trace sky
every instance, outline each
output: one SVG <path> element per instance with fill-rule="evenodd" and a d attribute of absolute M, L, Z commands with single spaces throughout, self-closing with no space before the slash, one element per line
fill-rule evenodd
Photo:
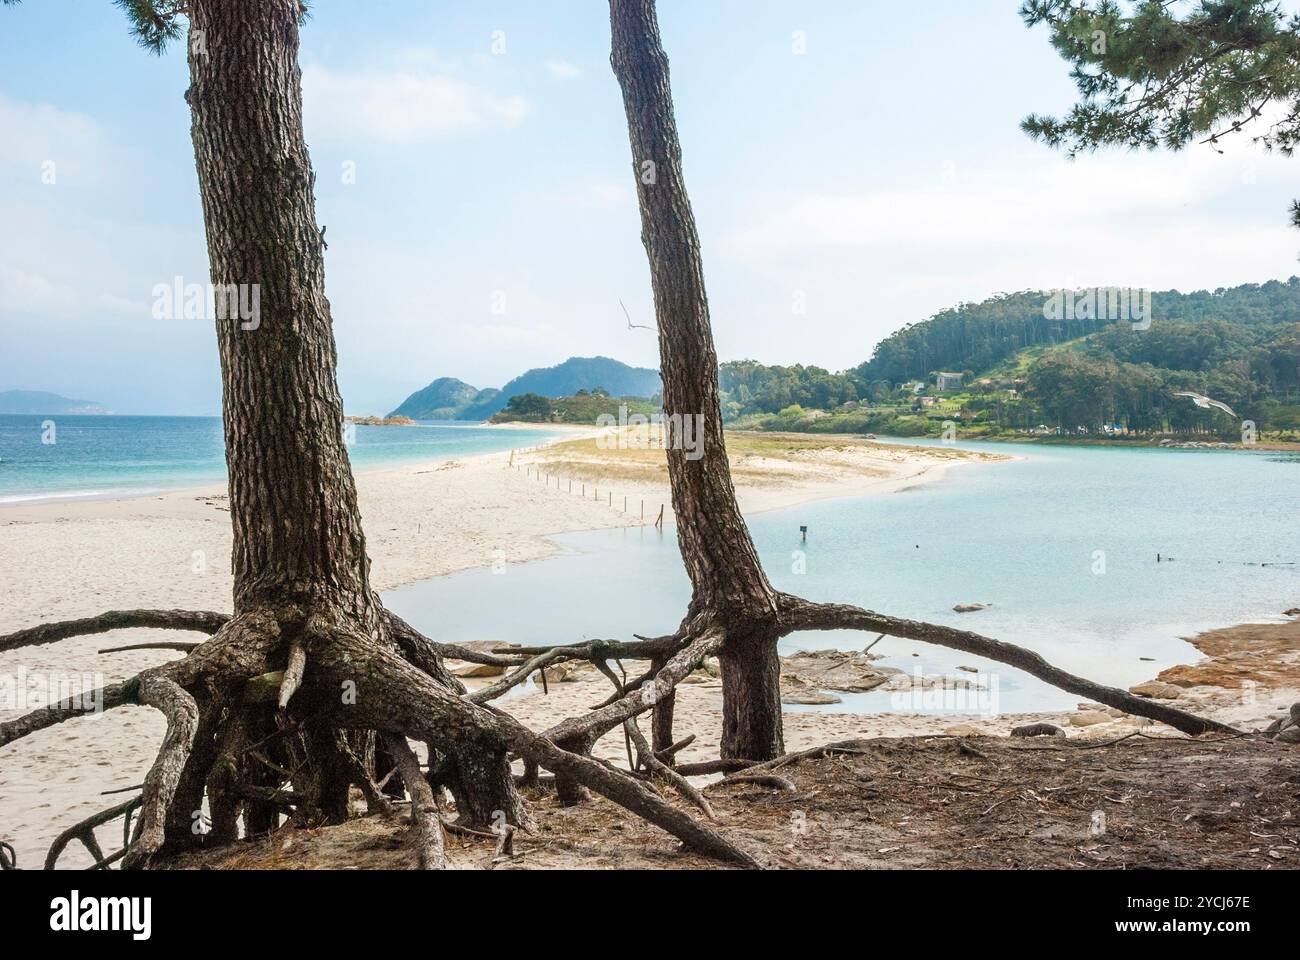
<path fill-rule="evenodd" d="M 1300 192 L 1300 161 L 1264 154 L 1243 138 L 1219 152 L 1202 145 L 1178 154 L 1109 152 L 1074 160 L 1031 141 L 1017 127 L 1026 113 L 1061 113 L 1074 102 L 1074 88 L 1042 29 L 1025 28 L 1013 0 L 660 0 L 659 13 L 720 358 L 843 369 L 862 363 L 883 336 L 947 307 L 1014 290 L 1090 286 L 1207 289 L 1292 276 L 1300 245 L 1286 208 Z M 385 0 L 315 0 L 301 35 L 306 137 L 317 174 L 317 218 L 327 227 L 326 280 L 339 348 L 339 380 L 349 414 L 385 413 L 432 379 L 451 375 L 483 388 L 578 354 L 657 366 L 654 334 L 627 326 L 620 299 L 638 325 L 654 322 L 621 96 L 609 66 L 608 6 L 598 0 Z M 187 70 L 182 46 L 155 58 L 132 42 L 123 14 L 108 0 L 31 0 L 0 12 L 0 389 L 48 390 L 131 414 L 217 415 L 221 401 L 215 335 L 210 321 L 153 318 L 153 288 L 163 282 L 208 283 L 207 258 L 186 103 Z"/>

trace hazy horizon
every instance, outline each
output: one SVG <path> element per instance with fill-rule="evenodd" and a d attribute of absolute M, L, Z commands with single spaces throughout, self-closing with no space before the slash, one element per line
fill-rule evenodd
<path fill-rule="evenodd" d="M 660 4 L 689 186 L 698 217 L 719 357 L 841 369 L 862 362 L 882 336 L 949 306 L 1015 290 L 1094 285 L 1193 290 L 1286 278 L 1296 272 L 1297 237 L 1286 221 L 1297 167 L 1238 138 L 1223 149 L 1196 147 L 1181 154 L 1106 153 L 1073 161 L 1027 139 L 1017 127 L 1025 114 L 1062 112 L 1076 92 L 1044 32 L 1023 27 L 1014 0 L 932 3 L 933 17 L 885 6 L 834 4 L 794 12 L 781 3 Z M 620 298 L 639 324 L 653 321 L 621 100 L 608 64 L 608 21 L 601 7 L 541 9 L 519 2 L 392 3 L 382 15 L 336 0 L 317 0 L 301 34 L 306 133 L 317 175 L 318 220 L 327 227 L 326 280 L 339 346 L 341 386 L 349 413 L 384 413 L 433 379 L 449 375 L 483 388 L 572 356 L 606 355 L 634 366 L 658 366 L 654 335 L 626 326 Z M 188 79 L 180 46 L 157 59 L 136 46 L 117 7 L 50 0 L 4 9 L 0 53 L 10 66 L 0 83 L 0 211 L 9 228 L 0 241 L 0 389 L 42 390 L 96 401 L 122 414 L 216 415 L 221 381 L 210 323 L 152 318 L 151 290 L 176 278 L 207 283 L 207 260 L 184 94 Z M 47 57 L 50 34 L 76 56 Z"/>

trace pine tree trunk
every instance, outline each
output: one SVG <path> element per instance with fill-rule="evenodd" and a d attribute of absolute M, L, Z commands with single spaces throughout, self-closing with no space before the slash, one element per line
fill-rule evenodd
<path fill-rule="evenodd" d="M 217 298 L 217 334 L 223 383 L 223 415 L 233 536 L 234 613 L 264 611 L 274 616 L 286 641 L 281 663 L 287 662 L 288 647 L 312 620 L 343 624 L 375 639 L 388 640 L 380 602 L 369 584 L 369 562 L 348 455 L 330 307 L 325 295 L 323 241 L 316 219 L 313 172 L 304 140 L 298 31 L 303 10 L 298 0 L 193 0 L 189 9 L 192 135 L 207 236 L 211 281 L 218 290 L 238 290 L 238 297 Z M 294 790 L 329 822 L 346 818 L 358 760 L 374 763 L 374 733 L 350 733 L 342 749 L 332 727 L 313 721 L 311 697 L 306 706 L 289 714 L 301 728 L 290 747 L 295 763 Z M 490 758 L 475 758 L 474 769 L 494 766 L 491 777 L 467 778 L 457 786 L 476 809 L 505 810 L 512 821 L 521 809 L 503 753 Z M 257 307 L 256 315 L 232 314 L 235 303 Z"/>
<path fill-rule="evenodd" d="M 720 656 L 724 680 L 724 731 L 722 756 L 768 760 L 782 751 L 780 699 L 775 641 L 769 636 L 766 649 L 758 638 L 777 617 L 776 597 L 764 573 L 735 498 L 724 441 L 718 389 L 717 366 L 697 231 L 683 177 L 681 151 L 674 117 L 667 59 L 661 46 L 654 0 L 610 0 L 613 68 L 622 89 L 640 205 L 643 241 L 649 261 L 657 318 L 665 416 L 669 424 L 668 465 L 679 545 L 694 590 L 687 623 L 710 620 L 723 626 L 726 638 Z M 684 419 L 699 425 L 702 455 L 689 448 L 692 436 L 673 428 Z"/>
<path fill-rule="evenodd" d="M 187 94 L 213 285 L 256 285 L 260 315 L 250 320 L 217 320 L 217 331 L 224 391 L 223 411 L 233 535 L 234 613 L 261 607 L 337 608 L 374 629 L 378 608 L 368 582 L 368 562 L 344 436 L 343 407 L 336 381 L 336 357 L 329 303 L 325 295 L 322 239 L 315 215 L 313 174 L 303 135 L 298 42 L 298 0 L 197 0 L 191 5 L 190 88 Z"/>

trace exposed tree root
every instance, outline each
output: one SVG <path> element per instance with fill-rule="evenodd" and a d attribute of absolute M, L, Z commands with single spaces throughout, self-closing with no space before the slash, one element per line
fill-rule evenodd
<path fill-rule="evenodd" d="M 546 666 L 560 659 L 564 655 L 558 650 L 550 650 L 527 661 L 512 673 L 504 676 L 500 680 L 469 695 L 468 699 L 475 704 L 484 704 L 503 695 L 511 689 L 527 680 L 533 673 L 544 670 Z"/>
<path fill-rule="evenodd" d="M 1095 683 L 1053 666 L 1040 655 L 1025 648 L 970 632 L 935 624 L 892 617 L 847 604 L 815 603 L 782 593 L 782 631 L 857 629 L 936 644 L 980 656 L 1015 667 L 1059 688 L 1136 715 L 1159 721 L 1193 737 L 1208 732 L 1240 733 L 1232 727 L 1185 712 L 1150 699 L 1138 697 L 1119 689 Z"/>
<path fill-rule="evenodd" d="M 139 609 L 133 610 L 110 611 L 94 617 L 43 624 L 0 636 L 0 652 L 24 647 L 50 643 L 76 636 L 95 634 L 121 629 L 144 628 L 197 631 L 211 635 L 216 633 L 231 617 L 226 614 L 199 611 Z"/>
<path fill-rule="evenodd" d="M 169 650 L 188 653 L 192 651 L 202 644 L 195 642 L 171 641 L 156 641 L 101 649 L 97 652 L 102 655 L 121 652 L 144 650 Z"/>
<path fill-rule="evenodd" d="M 161 849 L 166 838 L 167 815 L 193 744 L 199 721 L 198 708 L 193 697 L 175 682 L 163 676 L 146 674 L 139 682 L 138 702 L 158 709 L 167 717 L 168 725 L 163 744 L 154 763 L 145 779 L 137 828 L 138 836 L 129 849 L 123 862 L 125 868 L 147 866 L 152 856 Z"/>
<path fill-rule="evenodd" d="M 796 786 L 789 780 L 773 774 L 741 772 L 709 785 L 706 789 L 740 783 L 747 783 L 770 787 L 785 792 L 793 792 L 797 790 Z"/>
<path fill-rule="evenodd" d="M 85 819 L 59 834 L 52 844 L 47 854 L 44 865 L 45 870 L 53 870 L 67 846 L 74 840 L 79 840 L 95 860 L 92 869 L 103 869 L 124 856 L 130 845 L 131 813 L 141 805 L 141 797 L 137 796 L 129 800 Z M 94 829 L 119 817 L 124 817 L 123 846 L 117 853 L 107 857 L 103 854 L 95 835 Z"/>
<path fill-rule="evenodd" d="M 78 716 L 83 716 L 98 708 L 108 710 L 130 702 L 128 684 L 116 683 L 51 704 L 9 721 L 0 723 L 0 747 L 30 734 Z"/>
<path fill-rule="evenodd" d="M 632 768 L 643 766 L 650 772 L 660 776 L 674 787 L 680 793 L 701 809 L 710 821 L 717 822 L 717 816 L 705 796 L 681 774 L 658 758 L 651 750 L 649 744 L 637 726 L 636 720 L 632 718 L 624 722 L 624 727 L 637 749 L 637 762 Z"/>
<path fill-rule="evenodd" d="M 403 781 L 407 784 L 411 800 L 411 819 L 419 838 L 417 846 L 419 867 L 423 870 L 445 869 L 447 865 L 442 825 L 433 791 L 421 773 L 417 758 L 404 737 L 396 734 L 387 734 L 382 738 L 396 760 Z"/>
<path fill-rule="evenodd" d="M 209 751 L 195 774 L 206 787 L 212 812 L 212 841 L 235 840 L 241 813 L 250 821 L 250 804 L 307 817 L 317 815 L 311 795 L 283 788 L 299 776 L 288 756 L 275 761 L 258 745 L 296 735 L 294 721 L 250 744 L 245 714 L 249 703 L 272 701 L 266 708 L 309 720 L 324 715 L 340 739 L 344 730 L 378 730 L 411 797 L 421 866 L 436 868 L 445 864 L 436 798 L 404 738 L 417 737 L 445 755 L 495 756 L 508 781 L 508 751 L 572 784 L 598 792 L 701 851 L 732 862 L 756 866 L 751 856 L 725 837 L 666 802 L 635 774 L 619 771 L 586 755 L 593 741 L 620 724 L 636 752 L 634 767 L 666 781 L 713 820 L 713 807 L 686 777 L 719 772 L 732 774 L 723 783 L 750 782 L 785 789 L 789 782 L 771 772 L 799 758 L 855 749 L 856 742 L 834 744 L 761 762 L 734 758 L 675 767 L 669 761 L 690 739 L 655 753 L 634 720 L 653 708 L 725 641 L 720 627 L 630 643 L 599 641 L 559 647 L 515 649 L 507 659 L 514 670 L 495 683 L 469 696 L 442 664 L 443 648 L 398 619 L 385 614 L 391 645 L 350 626 L 346 617 L 308 617 L 291 608 L 222 619 L 214 613 L 187 618 L 175 611 L 151 612 L 152 623 L 217 625 L 216 634 L 185 657 L 101 690 L 104 709 L 135 702 L 157 708 L 168 718 L 168 733 L 143 788 L 135 839 L 120 853 L 125 867 L 147 866 L 191 813 L 172 809 L 193 751 Z M 861 629 L 944 645 L 1006 663 L 1072 692 L 1166 723 L 1192 735 L 1230 728 L 1067 674 L 1025 648 L 943 626 L 889 617 L 847 605 L 816 604 L 782 594 L 778 634 L 811 629 Z M 583 716 L 569 718 L 538 735 L 487 703 L 551 664 L 569 658 L 594 662 L 617 688 L 614 697 Z M 84 699 L 73 698 L 0 725 L 0 746 L 85 712 Z M 348 780 L 360 786 L 373 810 L 387 805 L 367 763 L 343 741 Z M 26 642 L 44 642 L 103 627 L 103 617 L 22 632 Z M 651 661 L 651 670 L 629 682 L 617 676 L 606 661 L 613 656 Z M 197 701 L 217 703 L 210 693 L 224 689 L 234 694 L 228 720 L 218 724 Z M 114 621 L 139 627 L 145 617 L 121 614 Z M 356 702 L 339 701 L 337 690 L 353 688 Z M 528 813 L 516 809 L 507 819 L 528 825 Z M 69 833 L 68 841 L 86 833 L 83 825 Z M 273 671 L 277 649 L 285 669 Z M 92 848 L 97 863 L 109 859 Z"/>

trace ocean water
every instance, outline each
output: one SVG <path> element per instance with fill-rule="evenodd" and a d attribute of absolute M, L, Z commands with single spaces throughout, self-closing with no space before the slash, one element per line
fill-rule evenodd
<path fill-rule="evenodd" d="M 1201 655 L 1181 639 L 1202 630 L 1252 620 L 1281 619 L 1281 611 L 1300 604 L 1300 459 L 1264 453 L 967 443 L 958 446 L 1016 455 L 1020 461 L 956 467 L 938 482 L 922 483 L 899 493 L 819 502 L 753 515 L 748 523 L 772 583 L 813 600 L 850 602 L 891 614 L 955 625 L 1034 649 L 1061 667 L 1095 680 L 1126 687 Z M 442 641 L 507 640 L 528 645 L 667 633 L 676 627 L 690 594 L 673 531 L 649 527 L 562 535 L 559 556 L 498 571 L 474 570 L 397 589 L 384 598 L 395 611 Z M 1004 666 L 939 647 L 885 637 L 873 649 L 887 667 L 974 679 L 986 686 L 985 694 L 844 694 L 841 705 L 785 708 L 799 710 L 991 714 L 1069 708 L 1080 699 Z M 876 636 L 853 632 L 799 633 L 783 640 L 782 650 L 827 648 L 861 649 Z M 993 604 L 978 613 L 956 614 L 951 606 L 973 601 Z"/>
<path fill-rule="evenodd" d="M 0 415 L 0 504 L 43 500 L 142 495 L 171 489 L 226 480 L 221 419 L 213 417 L 56 416 Z M 348 452 L 354 469 L 362 470 L 425 461 L 433 461 L 535 445 L 551 437 L 549 433 L 526 429 L 488 428 L 461 423 L 429 422 L 413 427 L 381 427 L 358 425 Z"/>

